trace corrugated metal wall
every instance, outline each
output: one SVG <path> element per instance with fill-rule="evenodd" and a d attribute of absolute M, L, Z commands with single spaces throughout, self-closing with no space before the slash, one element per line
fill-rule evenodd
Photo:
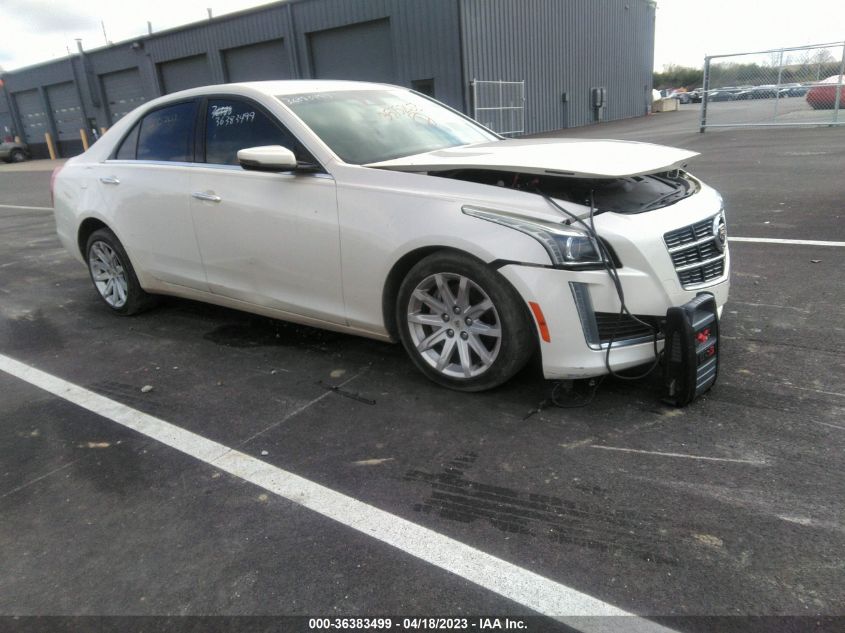
<path fill-rule="evenodd" d="M 526 129 L 528 133 L 595 123 L 597 113 L 591 104 L 591 87 L 607 87 L 607 107 L 600 114 L 606 120 L 645 115 L 651 98 L 654 34 L 654 3 L 646 0 L 460 0 L 461 11 L 463 54 L 467 79 L 517 81 L 526 82 Z"/>
<path fill-rule="evenodd" d="M 653 3 L 643 0 L 292 0 L 196 23 L 5 74 L 5 89 L 13 133 L 21 135 L 29 112 L 20 112 L 16 95 L 23 93 L 27 108 L 44 114 L 43 129 L 57 136 L 57 124 L 48 99 L 49 88 L 72 80 L 81 100 L 80 117 L 92 132 L 111 124 L 125 113 L 113 94 L 115 73 L 138 77 L 137 101 L 155 98 L 180 83 L 174 72 L 192 58 L 204 55 L 207 81 L 224 84 L 239 57 L 249 52 L 242 47 L 263 43 L 284 53 L 274 56 L 280 67 L 268 70 L 266 76 L 309 78 L 317 76 L 311 43 L 327 32 L 379 21 L 389 24 L 392 82 L 400 85 L 433 87 L 434 97 L 460 110 L 470 112 L 469 79 L 525 79 L 527 91 L 527 130 L 538 131 L 591 123 L 594 114 L 588 104 L 590 86 L 608 87 L 607 119 L 643 115 L 650 95 L 654 23 Z M 563 105 L 560 93 L 566 91 L 570 102 Z M 62 149 L 66 152 L 77 151 L 66 141 Z M 46 154 L 42 143 L 34 153 Z"/>

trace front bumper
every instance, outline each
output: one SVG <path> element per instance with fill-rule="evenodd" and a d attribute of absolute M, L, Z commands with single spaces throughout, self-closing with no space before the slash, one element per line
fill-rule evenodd
<path fill-rule="evenodd" d="M 510 264 L 498 270 L 514 286 L 526 302 L 536 302 L 541 307 L 549 332 L 549 341 L 539 340 L 544 376 L 548 379 L 574 379 L 598 376 L 608 373 L 605 361 L 607 345 L 591 339 L 584 325 L 585 318 L 583 302 L 580 314 L 572 284 L 580 284 L 579 291 L 588 293 L 592 310 L 596 312 L 619 313 L 620 303 L 607 271 L 571 271 L 515 264 Z M 729 253 L 725 261 L 726 275 L 719 282 L 693 290 L 684 290 L 677 281 L 677 277 L 661 279 L 653 274 L 624 267 L 617 270 L 623 287 L 627 307 L 632 314 L 653 316 L 662 318 L 670 307 L 684 305 L 703 290 L 714 294 L 719 311 L 728 299 L 729 285 Z M 651 362 L 655 359 L 655 346 L 652 338 L 624 339 L 614 342 L 610 354 L 610 366 L 615 372 Z M 663 343 L 660 338 L 657 349 L 662 349 Z"/>

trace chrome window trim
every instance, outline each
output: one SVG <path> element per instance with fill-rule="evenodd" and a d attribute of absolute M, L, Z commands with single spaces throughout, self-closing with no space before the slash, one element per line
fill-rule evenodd
<path fill-rule="evenodd" d="M 275 172 L 264 172 L 245 170 L 239 165 L 227 165 L 207 163 L 200 163 L 173 161 L 147 160 L 119 159 L 106 159 L 102 164 L 131 165 L 160 166 L 168 166 L 188 168 L 196 168 L 235 171 L 245 173 L 258 173 L 284 175 L 291 175 L 296 174 L 296 170 Z M 326 178 L 334 180 L 333 176 L 327 172 L 308 172 L 299 174 L 300 177 L 309 177 Z"/>

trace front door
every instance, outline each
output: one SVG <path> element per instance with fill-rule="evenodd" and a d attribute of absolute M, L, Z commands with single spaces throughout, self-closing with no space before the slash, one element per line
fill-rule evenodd
<path fill-rule="evenodd" d="M 250 101 L 238 98 L 208 100 L 205 105 L 204 165 L 192 168 L 190 177 L 191 207 L 195 231 L 211 292 L 237 300 L 336 323 L 345 324 L 340 272 L 339 230 L 335 181 L 328 173 L 269 173 L 243 170 L 237 163 L 237 150 L 249 147 L 282 144 L 310 162 L 299 142 L 272 116 Z"/>

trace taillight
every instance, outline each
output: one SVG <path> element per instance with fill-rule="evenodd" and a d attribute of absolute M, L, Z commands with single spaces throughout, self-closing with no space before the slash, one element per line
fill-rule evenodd
<path fill-rule="evenodd" d="M 50 183 L 51 206 L 55 206 L 55 201 L 54 190 L 56 177 L 63 166 L 55 167 L 52 173 Z"/>

